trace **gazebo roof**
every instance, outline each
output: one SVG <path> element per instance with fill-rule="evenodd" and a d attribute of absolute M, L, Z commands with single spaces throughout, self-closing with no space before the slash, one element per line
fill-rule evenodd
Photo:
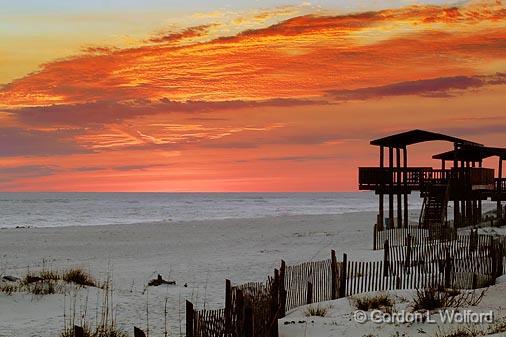
<path fill-rule="evenodd" d="M 369 143 L 372 145 L 390 147 L 397 147 L 401 148 L 410 145 L 423 142 L 430 141 L 446 141 L 456 143 L 461 145 L 482 146 L 482 144 L 477 143 L 473 142 L 463 139 L 450 136 L 444 134 L 427 131 L 423 130 L 416 129 L 413 130 L 397 134 L 374 140 Z"/>
<path fill-rule="evenodd" d="M 454 150 L 434 155 L 432 158 L 435 159 L 439 159 L 449 161 L 454 160 L 456 155 L 456 159 L 460 161 L 479 161 L 489 157 L 496 156 L 506 160 L 506 148 L 489 147 L 481 146 L 465 146 L 458 150 L 456 154 Z"/>

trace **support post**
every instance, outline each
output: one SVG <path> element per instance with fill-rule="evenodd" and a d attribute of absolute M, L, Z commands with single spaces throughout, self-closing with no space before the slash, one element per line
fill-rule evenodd
<path fill-rule="evenodd" d="M 459 215 L 459 202 L 455 197 L 454 202 L 454 226 L 455 228 L 459 227 L 460 222 Z M 457 155 L 458 147 L 457 143 L 454 143 L 454 151 L 453 170 L 453 174 L 458 174 L 457 172 L 458 168 L 458 164 Z M 452 175 L 450 175 L 450 180 L 452 176 Z"/>
<path fill-rule="evenodd" d="M 408 201 L 408 196 L 407 175 L 407 168 L 408 164 L 407 149 L 408 148 L 404 147 L 403 151 L 404 157 L 403 155 L 404 161 L 404 178 L 403 176 L 404 182 L 404 227 L 408 228 L 409 224 L 409 220 Z"/>
<path fill-rule="evenodd" d="M 384 185 L 380 186 L 379 201 L 379 212 L 377 222 L 379 228 L 383 229 L 384 223 L 384 193 L 383 195 Z M 380 146 L 380 168 L 383 169 L 384 167 L 384 146 Z"/>
<path fill-rule="evenodd" d="M 502 168 L 502 157 L 499 157 L 498 177 L 499 181 L 498 182 L 498 187 L 497 210 L 497 218 L 498 220 L 502 219 L 502 207 L 500 197 L 501 190 Z"/>
<path fill-rule="evenodd" d="M 389 173 L 390 178 L 389 187 L 389 221 L 388 228 L 394 228 L 394 210 L 393 205 L 394 201 L 393 190 L 394 172 L 393 167 L 393 148 L 389 146 L 389 167 L 390 175 Z"/>
<path fill-rule="evenodd" d="M 402 185 L 401 186 L 402 174 L 401 169 L 400 148 L 396 148 L 396 153 L 397 175 L 397 227 L 402 229 L 403 225 L 402 216 L 403 216 L 402 209 L 402 197 L 401 193 Z"/>

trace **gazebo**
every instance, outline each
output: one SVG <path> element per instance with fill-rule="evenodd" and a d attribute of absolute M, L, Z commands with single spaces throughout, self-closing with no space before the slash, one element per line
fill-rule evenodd
<path fill-rule="evenodd" d="M 498 217 L 502 218 L 501 201 L 506 199 L 506 182 L 502 177 L 502 162 L 506 157 L 506 149 L 487 147 L 475 142 L 439 133 L 421 130 L 413 130 L 370 141 L 371 145 L 379 146 L 379 167 L 359 167 L 359 190 L 373 190 L 379 197 L 379 212 L 377 222 L 379 228 L 407 227 L 409 223 L 408 210 L 408 196 L 413 191 L 419 191 L 423 201 L 422 210 L 419 219 L 419 225 L 425 227 L 447 224 L 447 210 L 449 201 L 453 201 L 454 207 L 454 225 L 475 224 L 481 220 L 481 201 L 490 198 L 497 201 L 498 211 Z M 428 141 L 446 141 L 452 143 L 452 147 L 450 151 L 434 155 L 433 159 L 440 159 L 442 164 L 440 169 L 429 167 L 409 167 L 408 162 L 408 155 L 407 146 Z M 494 178 L 494 169 L 482 167 L 483 159 L 492 156 L 499 156 L 498 178 Z M 388 195 L 388 218 L 385 220 L 384 207 L 384 195 Z M 394 219 L 394 200 L 396 196 L 397 202 L 397 217 Z M 388 161 L 385 163 L 385 149 L 388 149 Z M 446 162 L 450 163 L 447 168 Z"/>

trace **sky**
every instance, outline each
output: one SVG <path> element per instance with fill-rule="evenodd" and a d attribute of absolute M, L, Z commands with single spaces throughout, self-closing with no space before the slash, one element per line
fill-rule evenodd
<path fill-rule="evenodd" d="M 216 191 L 356 191 L 358 167 L 377 165 L 378 149 L 369 145 L 369 140 L 415 128 L 445 133 L 489 145 L 506 147 L 506 115 L 503 104 L 506 91 L 506 8 L 501 1 L 245 1 L 98 1 L 0 1 L 0 191 L 165 191 L 169 192 Z M 410 147 L 410 164 L 431 164 L 431 153 L 450 149 L 450 144 L 437 142 Z"/>

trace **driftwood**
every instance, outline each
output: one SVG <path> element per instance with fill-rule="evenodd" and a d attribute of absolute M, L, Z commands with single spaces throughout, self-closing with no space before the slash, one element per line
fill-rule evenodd
<path fill-rule="evenodd" d="M 148 284 L 148 286 L 158 286 L 164 284 L 171 285 L 175 285 L 176 283 L 176 281 L 170 280 L 168 281 L 163 279 L 161 275 L 159 273 L 156 279 L 152 279 Z"/>

